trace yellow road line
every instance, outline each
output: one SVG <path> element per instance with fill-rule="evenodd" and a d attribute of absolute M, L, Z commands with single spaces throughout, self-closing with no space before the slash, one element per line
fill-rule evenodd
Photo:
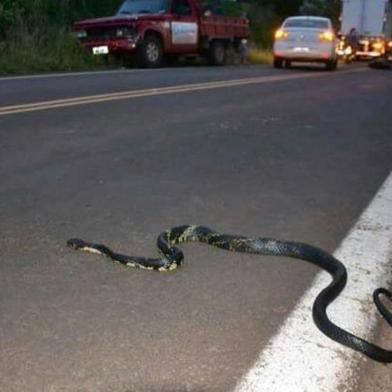
<path fill-rule="evenodd" d="M 270 82 L 316 77 L 331 75 L 335 73 L 306 72 L 308 73 L 285 74 L 281 75 L 266 76 L 247 78 L 209 82 L 172 86 L 139 90 L 132 90 L 128 91 L 104 94 L 100 94 L 71 98 L 46 101 L 16 105 L 0 107 L 0 116 L 59 108 L 111 101 L 128 99 L 158 95 L 180 93 L 238 86 L 252 84 L 258 84 Z M 344 72 L 354 72 L 359 70 L 341 71 L 340 74 Z"/>

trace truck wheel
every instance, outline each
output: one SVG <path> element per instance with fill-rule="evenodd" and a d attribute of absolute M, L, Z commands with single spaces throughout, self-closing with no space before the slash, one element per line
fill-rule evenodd
<path fill-rule="evenodd" d="M 273 64 L 274 68 L 282 68 L 283 66 L 283 60 L 282 58 L 274 57 Z"/>
<path fill-rule="evenodd" d="M 333 71 L 337 69 L 337 59 L 330 59 L 332 60 L 328 60 L 325 65 L 326 65 L 326 69 L 329 71 Z"/>
<path fill-rule="evenodd" d="M 209 51 L 209 61 L 211 65 L 222 65 L 225 63 L 226 57 L 226 49 L 223 42 L 219 41 L 215 41 L 211 43 Z"/>
<path fill-rule="evenodd" d="M 137 50 L 137 64 L 141 67 L 151 68 L 155 68 L 161 66 L 163 58 L 163 48 L 161 40 L 155 36 L 151 35 L 146 37 L 145 37 L 138 47 Z"/>

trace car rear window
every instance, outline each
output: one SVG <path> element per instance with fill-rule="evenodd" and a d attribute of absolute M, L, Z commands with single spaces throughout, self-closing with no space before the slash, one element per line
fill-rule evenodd
<path fill-rule="evenodd" d="M 284 24 L 284 27 L 310 28 L 325 29 L 329 28 L 329 24 L 328 21 L 320 19 L 310 19 L 306 18 L 308 19 L 291 19 L 287 20 Z"/>

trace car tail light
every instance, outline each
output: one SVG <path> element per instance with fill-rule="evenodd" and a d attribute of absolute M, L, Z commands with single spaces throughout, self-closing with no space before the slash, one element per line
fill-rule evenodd
<path fill-rule="evenodd" d="M 288 37 L 288 33 L 285 31 L 281 29 L 278 29 L 275 33 L 275 39 L 284 39 Z"/>
<path fill-rule="evenodd" d="M 333 41 L 334 37 L 334 33 L 331 31 L 325 31 L 319 34 L 319 38 L 324 41 Z"/>

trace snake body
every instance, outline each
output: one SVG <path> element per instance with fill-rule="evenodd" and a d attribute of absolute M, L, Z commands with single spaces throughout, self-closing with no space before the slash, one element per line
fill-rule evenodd
<path fill-rule="evenodd" d="M 99 254 L 127 266 L 151 270 L 164 271 L 172 271 L 181 265 L 184 258 L 182 251 L 174 245 L 186 242 L 202 242 L 229 251 L 252 254 L 290 257 L 307 261 L 327 271 L 332 276 L 332 282 L 318 294 L 313 304 L 312 313 L 315 324 L 326 336 L 377 361 L 387 363 L 392 362 L 392 351 L 386 350 L 362 339 L 339 327 L 328 318 L 326 311 L 329 304 L 335 300 L 345 287 L 347 280 L 347 271 L 343 263 L 322 249 L 304 243 L 285 241 L 267 238 L 251 238 L 238 235 L 223 234 L 202 226 L 184 225 L 175 227 L 160 234 L 157 240 L 157 246 L 160 258 L 150 258 L 124 255 L 114 252 L 104 245 L 89 243 L 79 239 L 69 239 L 67 245 L 75 249 Z M 379 298 L 383 295 L 392 301 L 392 292 L 379 287 L 373 294 L 374 301 L 378 309 L 386 321 L 392 326 L 392 315 Z"/>

